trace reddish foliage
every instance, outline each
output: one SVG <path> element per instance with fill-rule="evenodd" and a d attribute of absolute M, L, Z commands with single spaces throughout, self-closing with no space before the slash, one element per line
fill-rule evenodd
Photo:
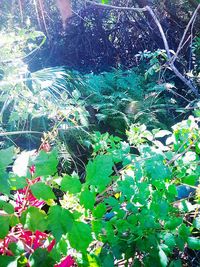
<path fill-rule="evenodd" d="M 29 180 L 27 179 L 28 186 L 25 187 L 25 188 L 18 190 L 17 191 L 15 195 L 16 199 L 15 200 L 15 211 L 19 213 L 20 216 L 24 209 L 25 211 L 27 207 L 32 206 L 39 208 L 40 208 L 46 203 L 43 201 L 41 201 L 36 198 L 35 197 L 32 193 L 30 189 L 30 185 L 34 184 L 40 181 L 42 179 L 39 177 L 33 180 Z"/>
<path fill-rule="evenodd" d="M 73 258 L 70 256 L 68 256 L 58 264 L 54 265 L 54 267 L 72 267 L 73 266 L 75 262 Z"/>
<path fill-rule="evenodd" d="M 0 243 L 0 255 L 6 255 L 10 256 L 14 254 L 9 249 L 9 244 L 11 243 L 15 243 L 19 241 L 21 241 L 22 242 L 24 246 L 24 250 L 29 253 L 31 253 L 38 248 L 46 248 L 50 252 L 55 244 L 55 240 L 52 240 L 49 246 L 45 247 L 45 242 L 49 236 L 49 235 L 43 232 L 36 230 L 35 233 L 32 232 L 23 228 L 22 225 L 16 225 L 18 226 L 12 228 L 7 236 Z"/>

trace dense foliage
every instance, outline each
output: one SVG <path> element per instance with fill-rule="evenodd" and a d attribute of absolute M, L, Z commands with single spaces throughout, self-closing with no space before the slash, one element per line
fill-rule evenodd
<path fill-rule="evenodd" d="M 84 1 L 56 1 L 57 5 L 51 0 L 47 8 L 44 1 L 18 0 L 9 5 L 7 1 L 1 2 L 0 35 L 0 266 L 30 267 L 113 266 L 199 266 L 200 192 L 199 182 L 200 164 L 200 107 L 199 96 L 200 74 L 200 45 L 199 18 L 200 7 L 197 1 L 98 1 Z M 62 9 L 62 2 L 72 7 L 68 20 L 64 21 L 65 14 Z M 149 9 L 139 10 L 148 4 Z M 58 9 L 61 15 L 62 21 L 58 16 Z"/>
<path fill-rule="evenodd" d="M 129 142 L 125 142 L 116 137 L 107 134 L 101 135 L 98 131 L 94 136 L 92 157 L 85 168 L 85 178 L 82 184 L 76 172 L 71 175 L 65 174 L 61 177 L 57 175 L 57 166 L 58 162 L 55 150 L 47 153 L 43 150 L 31 153 L 23 152 L 17 156 L 9 176 L 5 172 L 8 164 L 12 163 L 16 151 L 11 147 L 1 152 L 1 183 L 1 224 L 0 235 L 2 239 L 1 244 L 1 261 L 2 267 L 11 262 L 18 262 L 18 266 L 26 266 L 28 261 L 32 266 L 37 266 L 37 261 L 42 258 L 42 266 L 53 266 L 69 253 L 80 266 L 113 266 L 120 262 L 131 263 L 137 266 L 143 263 L 147 266 L 168 266 L 180 266 L 181 261 L 173 259 L 173 253 L 176 248 L 183 252 L 186 242 L 191 249 L 200 249 L 200 239 L 190 235 L 199 227 L 199 218 L 196 213 L 200 197 L 197 185 L 199 173 L 199 163 L 200 146 L 198 120 L 191 116 L 189 119 L 178 124 L 173 127 L 173 133 L 161 130 L 148 131 L 144 125 L 132 125 L 127 133 Z M 197 189 L 192 203 L 185 199 L 178 200 L 177 184 L 186 184 L 192 188 Z M 167 136 L 165 145 L 161 145 L 159 139 Z M 194 215 L 194 221 L 190 221 L 190 214 Z M 57 190 L 62 190 L 62 194 L 56 195 Z"/>

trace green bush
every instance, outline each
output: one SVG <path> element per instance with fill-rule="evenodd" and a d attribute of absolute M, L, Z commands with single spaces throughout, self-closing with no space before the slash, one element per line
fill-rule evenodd
<path fill-rule="evenodd" d="M 43 150 L 38 153 L 24 152 L 18 155 L 13 165 L 13 169 L 8 175 L 6 170 L 16 156 L 13 147 L 0 151 L 1 160 L 0 171 L 0 204 L 1 212 L 0 217 L 1 225 L 0 234 L 1 262 L 6 262 L 3 266 L 14 261 L 19 266 L 27 266 L 28 261 L 33 267 L 41 257 L 43 266 L 53 266 L 67 255 L 74 258 L 79 266 L 118 266 L 122 261 L 126 265 L 131 264 L 135 266 L 180 266 L 180 260 L 177 261 L 173 255 L 175 250 L 183 251 L 186 246 L 196 250 L 200 249 L 200 240 L 192 234 L 199 228 L 199 217 L 196 212 L 199 202 L 199 190 L 197 186 L 199 177 L 200 133 L 198 125 L 199 119 L 190 116 L 187 120 L 175 125 L 172 133 L 165 130 L 159 130 L 148 131 L 144 125 L 132 125 L 127 133 L 128 137 L 128 142 L 123 141 L 119 138 L 106 134 L 95 133 L 92 144 L 93 153 L 85 169 L 85 181 L 81 183 L 77 173 L 63 174 L 60 178 L 57 174 L 57 152 L 53 150 L 47 153 Z M 187 185 L 197 190 L 190 201 L 191 196 L 178 200 L 177 185 Z M 31 247 L 25 237 L 31 234 L 34 241 Z M 192 214 L 196 214 L 192 219 Z"/>

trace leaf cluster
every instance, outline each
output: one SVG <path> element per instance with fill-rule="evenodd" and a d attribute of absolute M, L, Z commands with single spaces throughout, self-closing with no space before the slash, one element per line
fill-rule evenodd
<path fill-rule="evenodd" d="M 26 266 L 28 260 L 32 267 L 42 258 L 44 263 L 53 265 L 68 254 L 74 257 L 79 266 L 117 266 L 122 260 L 127 267 L 130 263 L 134 266 L 177 266 L 181 261 L 176 261 L 173 257 L 174 250 L 183 251 L 185 246 L 195 250 L 200 249 L 200 241 L 193 233 L 199 231 L 199 191 L 198 187 L 199 179 L 199 165 L 200 147 L 198 119 L 191 117 L 173 126 L 173 132 L 158 129 L 150 131 L 143 125 L 133 124 L 127 132 L 128 142 L 123 141 L 119 138 L 106 134 L 95 133 L 92 144 L 93 154 L 85 169 L 85 182 L 81 183 L 79 177 L 75 172 L 70 175 L 66 174 L 58 176 L 56 168 L 58 161 L 55 151 L 30 155 L 27 163 L 27 173 L 19 177 L 15 172 L 16 168 L 6 177 L 6 168 L 13 160 L 16 152 L 11 148 L 0 151 L 4 160 L 1 160 L 0 173 L 1 185 L 0 208 L 1 212 L 0 217 L 1 224 L 0 235 L 1 239 L 6 239 L 11 231 L 14 235 L 20 224 L 25 231 L 30 231 L 34 234 L 39 231 L 48 236 L 47 244 L 55 239 L 56 244 L 48 254 L 46 243 L 42 243 L 39 248 L 31 250 L 27 255 L 27 244 L 22 240 L 21 248 L 13 249 L 8 246 L 7 251 L 12 251 L 12 257 L 7 254 L 2 256 L 2 262 L 16 261 L 21 262 L 23 257 L 24 261 L 20 266 Z M 193 201 L 189 201 L 190 195 L 185 198 L 180 197 L 178 186 L 185 185 L 195 189 L 193 195 Z M 35 172 L 29 173 L 28 168 L 31 164 L 35 164 Z M 25 197 L 21 197 L 22 202 L 19 202 L 19 194 L 25 193 Z M 55 189 L 63 193 L 57 196 Z M 192 221 L 187 220 L 193 217 Z"/>

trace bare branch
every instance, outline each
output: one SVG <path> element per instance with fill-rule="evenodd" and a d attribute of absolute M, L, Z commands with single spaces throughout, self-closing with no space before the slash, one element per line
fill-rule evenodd
<path fill-rule="evenodd" d="M 190 80 L 189 80 L 182 74 L 180 72 L 174 65 L 175 59 L 176 61 L 177 56 L 181 49 L 185 38 L 185 36 L 190 26 L 193 22 L 196 17 L 197 12 L 200 10 L 200 3 L 198 6 L 190 20 L 185 30 L 178 47 L 175 57 L 172 57 L 170 51 L 169 45 L 165 34 L 160 22 L 159 21 L 156 15 L 149 5 L 142 8 L 128 7 L 123 7 L 110 5 L 97 3 L 92 1 L 87 1 L 85 2 L 96 6 L 100 8 L 109 9 L 129 11 L 139 12 L 143 12 L 148 11 L 158 28 L 162 38 L 166 52 L 168 57 L 168 61 L 167 63 L 168 65 L 175 74 L 186 86 L 190 88 L 193 93 L 198 97 L 199 97 L 198 89 L 194 86 Z"/>
<path fill-rule="evenodd" d="M 85 2 L 88 3 L 92 5 L 96 6 L 100 8 L 107 9 L 121 10 L 128 11 L 133 11 L 142 12 L 147 11 L 146 7 L 141 8 L 129 7 L 113 6 L 114 5 L 102 4 L 96 2 L 90 1 L 85 0 L 87 1 Z"/>
<path fill-rule="evenodd" d="M 186 27 L 180 42 L 176 52 L 172 59 L 172 63 L 174 63 L 181 49 L 182 49 L 183 43 L 185 39 L 187 33 L 191 25 L 195 22 L 197 15 L 197 14 L 200 9 L 200 4 L 199 4 L 193 14 L 191 18 Z"/>

